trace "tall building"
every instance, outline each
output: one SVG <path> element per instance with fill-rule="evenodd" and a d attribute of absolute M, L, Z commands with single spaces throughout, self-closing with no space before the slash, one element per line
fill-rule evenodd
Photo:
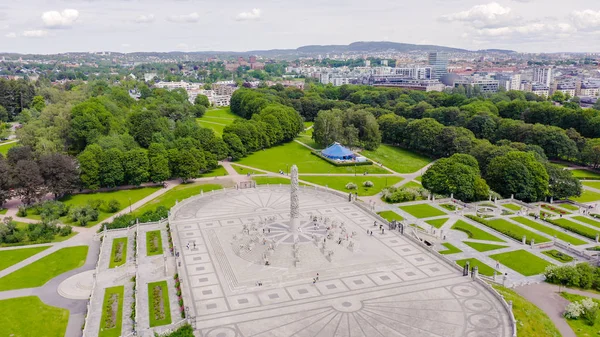
<path fill-rule="evenodd" d="M 533 68 L 533 74 L 532 81 L 535 83 L 543 84 L 547 86 L 550 86 L 552 82 L 552 69 L 549 67 L 541 67 L 537 68 Z"/>
<path fill-rule="evenodd" d="M 448 54 L 439 52 L 430 52 L 428 58 L 428 62 L 432 69 L 432 79 L 440 79 L 443 75 L 447 74 L 448 58 Z"/>

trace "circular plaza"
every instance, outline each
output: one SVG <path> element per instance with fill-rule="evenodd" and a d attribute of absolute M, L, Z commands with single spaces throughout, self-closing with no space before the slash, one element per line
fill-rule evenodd
<path fill-rule="evenodd" d="M 228 189 L 199 195 L 178 203 L 172 210 L 169 218 L 175 246 L 179 273 L 182 280 L 186 308 L 199 335 L 205 337 L 315 336 L 482 337 L 507 337 L 515 335 L 507 304 L 482 281 L 463 276 L 458 269 L 438 256 L 424 245 L 383 225 L 374 214 L 346 196 L 310 187 L 298 187 L 291 198 L 289 185 L 240 189 Z"/>

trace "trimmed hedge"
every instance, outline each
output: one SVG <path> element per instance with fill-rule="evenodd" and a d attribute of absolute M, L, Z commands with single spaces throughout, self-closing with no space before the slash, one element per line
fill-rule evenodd
<path fill-rule="evenodd" d="M 470 219 L 486 226 L 495 230 L 516 240 L 517 241 L 521 242 L 524 233 L 526 237 L 526 244 L 530 244 L 531 238 L 534 238 L 536 243 L 541 243 L 550 241 L 549 239 L 536 233 L 532 232 L 517 225 L 501 219 L 496 220 L 488 221 L 479 217 L 471 215 L 465 215 Z M 501 227 L 492 221 L 501 221 L 514 228 L 515 232 L 510 229 Z"/>
<path fill-rule="evenodd" d="M 311 151 L 312 154 L 324 160 L 337 167 L 358 166 L 366 166 L 374 164 L 372 162 L 368 160 L 364 162 L 339 162 L 323 156 L 321 154 L 319 151 Z"/>
<path fill-rule="evenodd" d="M 554 220 L 545 218 L 544 221 L 572 232 L 586 237 L 592 240 L 595 240 L 597 234 L 600 233 L 600 230 L 593 229 L 573 222 L 566 219 L 558 219 Z"/>

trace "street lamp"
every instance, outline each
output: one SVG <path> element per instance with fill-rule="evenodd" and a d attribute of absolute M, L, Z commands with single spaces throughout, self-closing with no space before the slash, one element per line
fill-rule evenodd
<path fill-rule="evenodd" d="M 129 198 L 129 202 L 130 214 L 132 212 L 131 199 L 132 198 Z"/>

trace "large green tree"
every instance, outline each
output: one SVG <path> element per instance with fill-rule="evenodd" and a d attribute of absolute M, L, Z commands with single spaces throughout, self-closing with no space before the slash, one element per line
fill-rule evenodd
<path fill-rule="evenodd" d="M 460 200 L 469 202 L 486 199 L 489 194 L 489 188 L 485 180 L 481 178 L 477 160 L 472 156 L 465 154 L 455 154 L 450 157 L 441 159 L 435 162 L 422 177 L 422 181 L 423 187 L 437 194 L 449 195 L 454 193 L 454 197 Z"/>
<path fill-rule="evenodd" d="M 488 165 L 486 179 L 492 189 L 505 197 L 510 197 L 511 195 L 520 200 L 531 202 L 542 200 L 548 195 L 549 177 L 543 164 L 538 161 L 533 152 L 526 152 L 514 151 L 492 159 Z"/>
<path fill-rule="evenodd" d="M 125 173 L 125 179 L 126 183 L 136 186 L 138 186 L 145 182 L 147 182 L 149 178 L 149 163 L 148 156 L 146 150 L 139 148 L 124 152 L 124 161 L 123 161 Z"/>
<path fill-rule="evenodd" d="M 168 153 L 163 144 L 154 143 L 150 145 L 148 150 L 149 170 L 149 179 L 154 182 L 162 182 L 167 180 L 171 175 L 169 167 L 169 160 Z"/>
<path fill-rule="evenodd" d="M 577 197 L 581 195 L 582 191 L 582 186 L 580 180 L 573 176 L 570 170 L 567 170 L 560 166 L 548 163 L 545 166 L 549 176 L 549 195 L 555 199 L 566 199 L 570 197 Z"/>
<path fill-rule="evenodd" d="M 63 154 L 54 153 L 40 156 L 39 163 L 41 174 L 44 180 L 44 184 L 49 191 L 54 194 L 55 198 L 58 198 L 66 194 L 70 193 L 78 187 L 79 183 L 79 172 L 76 161 L 72 157 Z"/>

